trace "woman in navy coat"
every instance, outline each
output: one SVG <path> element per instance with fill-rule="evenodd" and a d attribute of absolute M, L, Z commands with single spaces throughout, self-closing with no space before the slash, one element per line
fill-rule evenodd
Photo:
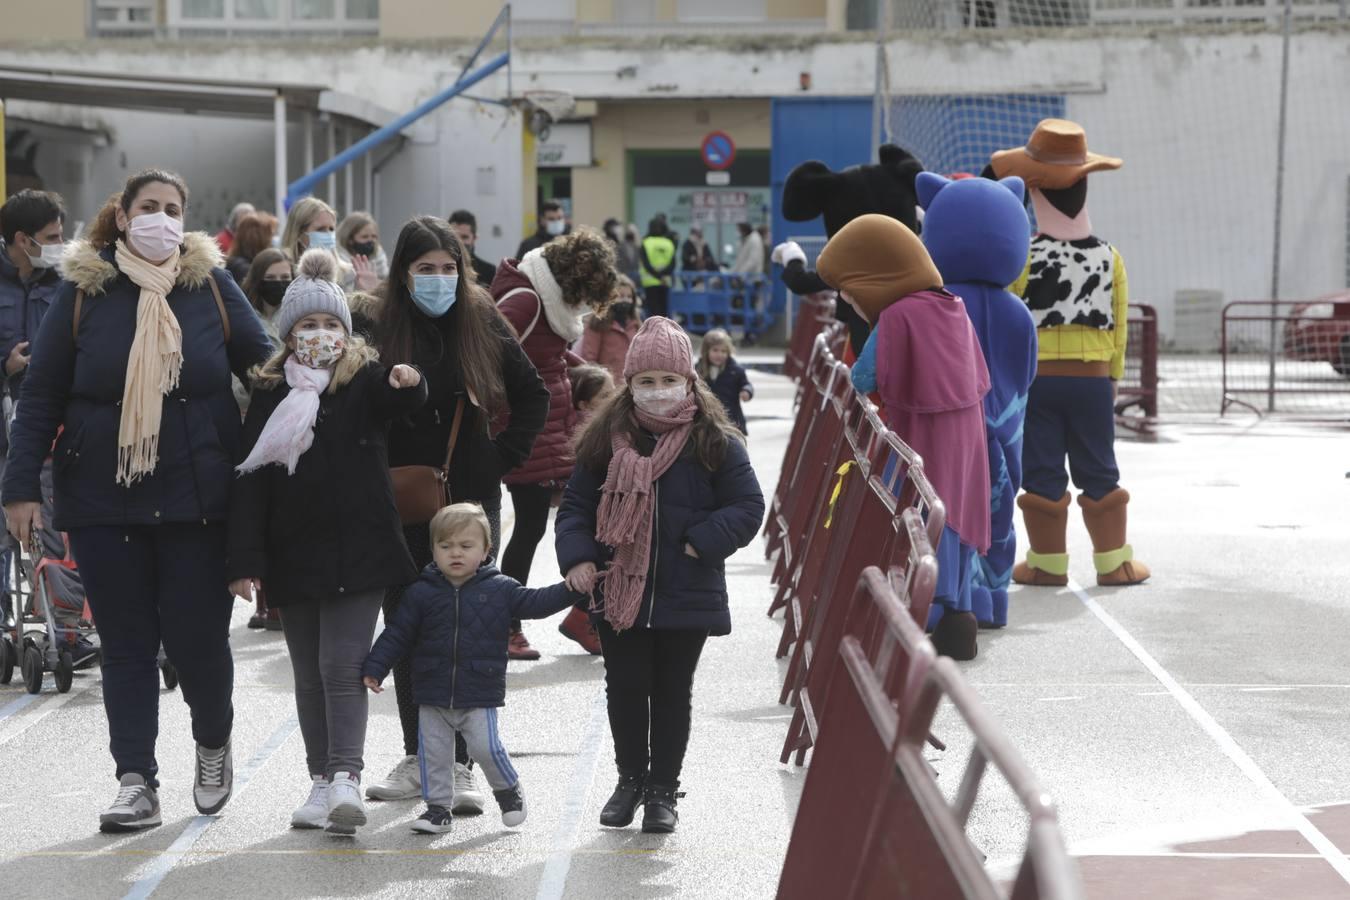
<path fill-rule="evenodd" d="M 181 177 L 149 169 L 133 177 L 99 216 L 86 240 L 72 246 L 63 265 L 64 282 L 36 338 L 13 425 L 2 499 L 10 532 L 26 544 L 39 506 L 39 476 L 45 457 L 53 452 L 57 528 L 67 531 L 88 592 L 103 650 L 103 694 L 120 791 L 100 819 L 103 831 L 129 831 L 160 824 L 155 751 L 159 690 L 157 656 L 161 643 L 179 671 L 183 697 L 191 708 L 197 755 L 194 801 L 204 815 L 218 811 L 230 796 L 233 663 L 227 638 L 231 609 L 225 570 L 225 523 L 241 424 L 230 375 L 243 376 L 272 352 L 264 328 L 222 264 L 219 250 L 209 235 L 181 231 L 189 193 Z"/>

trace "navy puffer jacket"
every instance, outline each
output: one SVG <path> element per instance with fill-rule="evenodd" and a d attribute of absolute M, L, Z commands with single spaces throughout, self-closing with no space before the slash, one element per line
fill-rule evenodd
<path fill-rule="evenodd" d="M 239 448 L 241 417 L 231 386 L 231 372 L 244 379 L 249 369 L 271 355 L 272 346 L 254 310 L 221 264 L 220 253 L 210 235 L 191 233 L 184 236 L 177 284 L 166 299 L 181 328 L 183 360 L 178 388 L 164 398 L 156 470 L 127 488 L 116 482 L 117 443 L 128 356 L 135 332 L 140 289 L 117 268 L 112 247 L 99 251 L 85 242 L 72 247 L 62 264 L 65 279 L 36 337 L 10 435 L 11 445 L 3 485 L 3 503 L 40 500 L 39 476 L 46 456 L 54 455 L 56 528 L 225 521 Z M 224 324 L 207 280 L 216 280 L 229 320 L 230 340 L 226 343 Z M 85 293 L 76 339 L 72 332 L 76 290 Z"/>
<path fill-rule="evenodd" d="M 764 497 L 743 443 L 731 439 L 721 466 L 709 472 L 690 447 L 656 483 L 656 522 L 644 598 L 635 627 L 702 630 L 716 636 L 730 633 L 731 625 L 725 576 L 725 560 L 752 541 L 758 530 L 765 511 Z M 588 560 L 602 570 L 611 557 L 611 549 L 595 541 L 596 517 L 606 473 L 579 464 L 568 486 L 555 523 L 556 551 L 563 573 Z M 656 439 L 648 434 L 638 451 L 649 456 Z M 684 552 L 686 542 L 698 552 L 697 560 Z M 597 588 L 597 597 L 603 605 L 602 589 Z"/>
<path fill-rule="evenodd" d="M 746 371 L 733 357 L 729 357 L 725 365 L 715 379 L 705 382 L 722 403 L 732 423 L 743 433 L 748 434 L 746 418 L 742 408 L 741 393 L 746 390 L 753 397 L 754 389 L 748 378 Z"/>
<path fill-rule="evenodd" d="M 396 662 L 410 654 L 414 701 L 419 705 L 459 709 L 497 707 L 504 705 L 508 639 L 513 619 L 544 618 L 569 607 L 583 598 L 562 583 L 539 589 L 526 588 L 488 563 L 481 567 L 472 579 L 456 589 L 432 562 L 405 593 L 395 616 L 389 621 L 367 657 L 361 674 L 383 681 Z"/>

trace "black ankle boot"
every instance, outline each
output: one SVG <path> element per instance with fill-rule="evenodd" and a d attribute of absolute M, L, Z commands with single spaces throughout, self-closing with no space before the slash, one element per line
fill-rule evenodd
<path fill-rule="evenodd" d="M 649 784 L 644 797 L 645 804 L 642 831 L 646 833 L 670 833 L 674 831 L 678 822 L 677 799 L 683 796 L 683 792 L 676 791 L 678 786 Z"/>
<path fill-rule="evenodd" d="M 642 801 L 646 784 L 646 774 L 639 775 L 621 775 L 615 790 L 603 808 L 600 818 L 601 825 L 608 827 L 625 827 L 631 824 L 638 806 Z"/>

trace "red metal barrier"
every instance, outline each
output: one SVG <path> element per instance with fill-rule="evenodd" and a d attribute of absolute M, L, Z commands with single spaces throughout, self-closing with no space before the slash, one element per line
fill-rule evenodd
<path fill-rule="evenodd" d="M 1222 384 L 1221 416 L 1236 404 L 1258 414 L 1280 412 L 1318 419 L 1343 421 L 1350 416 L 1350 293 L 1305 302 L 1236 301 L 1224 306 L 1221 320 Z"/>
<path fill-rule="evenodd" d="M 773 559 L 782 542 L 787 526 L 785 507 L 793 493 L 800 472 L 799 467 L 803 457 L 803 450 L 816 435 L 817 415 L 837 378 L 841 375 L 836 365 L 837 360 L 829 348 L 830 335 L 828 331 L 816 338 L 806 371 L 799 384 L 794 425 L 785 452 L 779 481 L 771 501 L 764 530 L 766 559 Z"/>
<path fill-rule="evenodd" d="M 1158 417 L 1158 362 L 1159 340 L 1157 309 L 1150 305 L 1135 303 L 1129 306 L 1128 336 L 1124 375 L 1118 383 L 1118 392 L 1114 408 L 1118 426 L 1138 432 L 1146 432 L 1152 428 Z"/>
<path fill-rule="evenodd" d="M 1002 895 L 984 869 L 982 856 L 964 833 L 986 766 L 991 762 L 999 769 L 1030 816 L 1030 827 L 1021 869 L 1011 891 L 1012 900 L 1074 900 L 1082 896 L 1077 873 L 1064 848 L 1053 807 L 1000 730 L 983 709 L 951 660 L 940 659 L 879 570 L 869 567 L 860 579 L 856 599 L 862 608 L 849 619 L 830 678 L 814 757 L 802 795 L 777 895 L 785 900 L 824 897 L 866 898 L 897 897 L 918 900 L 994 899 Z M 948 803 L 921 753 L 940 700 L 945 696 L 972 733 L 975 744 L 953 803 Z"/>
<path fill-rule="evenodd" d="M 780 759 L 784 764 L 795 751 L 797 766 L 802 765 L 807 751 L 815 742 L 829 678 L 836 667 L 839 643 L 845 633 L 873 637 L 886 634 L 885 624 L 877 620 L 867 589 L 870 582 L 863 574 L 875 566 L 861 566 L 848 572 L 848 584 L 855 586 L 852 598 L 844 598 L 841 592 L 825 592 L 810 609 L 797 644 L 780 703 L 786 702 L 790 693 L 795 707 Z M 918 509 L 906 506 L 899 516 L 873 524 L 877 531 L 891 536 L 879 553 L 882 559 L 892 555 L 901 562 L 892 576 L 904 591 L 908 609 L 922 609 L 925 619 L 936 587 L 937 565 Z M 863 507 L 885 511 L 886 507 L 878 501 L 865 503 Z M 924 623 L 915 620 L 912 627 L 921 636 Z"/>
<path fill-rule="evenodd" d="M 816 336 L 834 320 L 835 303 L 832 292 L 823 292 L 800 297 L 792 332 L 784 362 L 783 373 L 794 380 L 799 378 L 805 372 L 808 358 L 813 351 L 812 347 Z"/>

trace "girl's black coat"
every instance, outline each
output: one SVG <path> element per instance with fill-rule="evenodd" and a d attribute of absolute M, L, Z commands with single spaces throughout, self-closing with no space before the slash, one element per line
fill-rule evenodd
<path fill-rule="evenodd" d="M 733 357 L 729 357 L 719 376 L 707 385 L 721 401 L 733 424 L 744 433 L 748 434 L 746 419 L 742 407 L 740 394 L 743 390 L 750 392 L 753 397 L 754 390 L 745 370 Z"/>
<path fill-rule="evenodd" d="M 284 465 L 270 464 L 236 479 L 231 497 L 227 570 L 230 580 L 255 576 L 263 581 L 269 605 L 281 606 L 323 600 L 412 582 L 418 574 L 403 537 L 388 470 L 387 438 L 390 419 L 414 413 L 427 399 L 427 379 L 414 388 L 396 390 L 389 385 L 386 368 L 372 361 L 336 393 L 323 392 L 312 447 L 300 456 L 294 475 L 289 475 Z M 268 418 L 291 389 L 284 382 L 273 390 L 255 389 L 244 426 L 243 453 L 251 452 Z"/>
<path fill-rule="evenodd" d="M 715 472 L 707 470 L 690 448 L 657 481 L 654 537 L 643 601 L 635 626 L 662 629 L 694 629 L 714 635 L 729 634 L 731 625 L 725 576 L 725 560 L 754 539 L 765 511 L 764 497 L 744 445 L 737 440 L 729 440 L 723 463 Z M 596 518 L 606 474 L 578 463 L 555 521 L 556 551 L 563 574 L 579 563 L 593 562 L 601 571 L 612 556 L 611 549 L 595 541 Z M 648 456 L 655 445 L 650 439 L 638 450 Z M 686 543 L 697 549 L 698 559 L 684 553 Z"/>

